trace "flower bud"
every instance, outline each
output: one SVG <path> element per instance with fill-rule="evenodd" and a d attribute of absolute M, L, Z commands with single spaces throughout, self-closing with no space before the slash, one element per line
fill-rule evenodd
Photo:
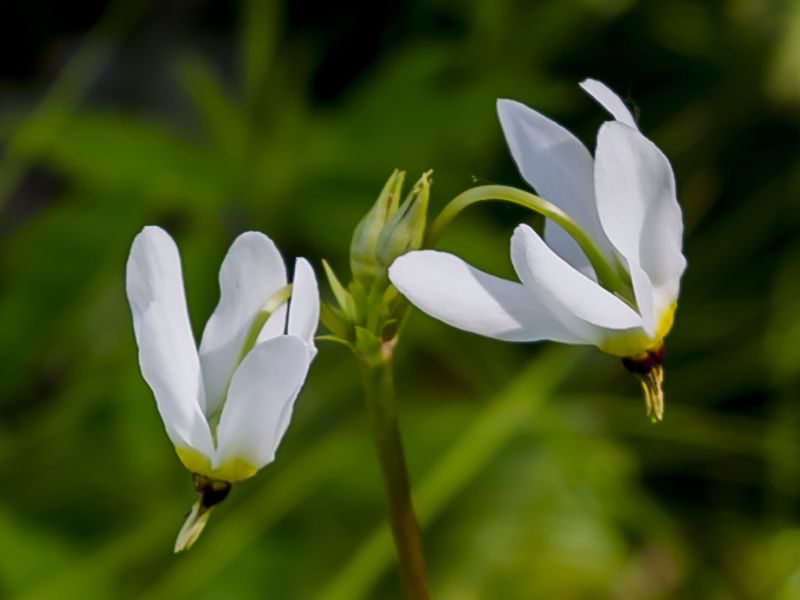
<path fill-rule="evenodd" d="M 385 225 L 378 239 L 376 256 L 380 275 L 385 275 L 393 261 L 400 256 L 410 251 L 421 249 L 424 240 L 430 189 L 430 170 L 422 175 L 403 203 Z"/>
<path fill-rule="evenodd" d="M 405 176 L 405 172 L 396 169 L 392 173 L 374 205 L 359 223 L 355 229 L 351 243 L 350 257 L 351 269 L 354 279 L 358 280 L 369 279 L 380 273 L 376 254 L 379 239 L 383 230 L 387 223 L 397 212 Z"/>
<path fill-rule="evenodd" d="M 427 212 L 431 184 L 430 171 L 423 174 L 401 204 L 405 172 L 394 170 L 374 205 L 359 223 L 352 238 L 350 260 L 353 279 L 344 285 L 327 262 L 323 263 L 336 303 L 323 303 L 320 316 L 331 334 L 324 339 L 345 344 L 363 360 L 371 364 L 383 363 L 391 357 L 400 327 L 409 305 L 398 293 L 388 278 L 389 267 L 400 256 L 408 252 L 421 249 L 426 240 Z"/>

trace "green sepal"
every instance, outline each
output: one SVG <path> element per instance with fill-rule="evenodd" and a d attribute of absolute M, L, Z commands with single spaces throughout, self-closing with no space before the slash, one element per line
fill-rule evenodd
<path fill-rule="evenodd" d="M 374 281 L 366 301 L 368 308 L 366 317 L 366 325 L 372 331 L 379 332 L 382 327 L 382 324 L 388 316 L 387 306 L 382 301 L 386 287 L 393 287 L 385 277 L 378 280 Z"/>
<path fill-rule="evenodd" d="M 340 307 L 350 322 L 355 319 L 355 308 L 353 299 L 350 293 L 344 287 L 327 261 L 323 259 L 322 263 L 332 291 Z"/>
<path fill-rule="evenodd" d="M 385 290 L 381 299 L 382 304 L 388 309 L 389 306 L 396 301 L 396 299 L 400 297 L 399 293 L 393 285 L 389 285 Z"/>
<path fill-rule="evenodd" d="M 346 346 L 348 349 L 352 350 L 354 349 L 353 344 L 349 341 L 335 335 L 319 335 L 314 337 L 315 341 L 332 342 Z"/>
<path fill-rule="evenodd" d="M 370 308 L 368 304 L 368 291 L 363 281 L 359 280 L 352 280 L 349 285 L 349 289 L 354 305 L 354 323 L 364 324 L 370 311 Z"/>
<path fill-rule="evenodd" d="M 333 335 L 343 339 L 348 339 L 353 336 L 349 335 L 350 330 L 346 317 L 342 311 L 326 303 L 322 303 L 320 307 L 320 319 L 323 324 Z"/>

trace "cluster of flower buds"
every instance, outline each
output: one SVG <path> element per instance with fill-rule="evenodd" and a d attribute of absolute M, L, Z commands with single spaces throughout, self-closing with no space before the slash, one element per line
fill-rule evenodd
<path fill-rule="evenodd" d="M 321 319 L 333 335 L 328 338 L 348 344 L 359 356 L 379 358 L 392 350 L 397 330 L 408 306 L 388 280 L 388 269 L 398 257 L 422 247 L 425 238 L 431 181 L 431 172 L 425 172 L 402 201 L 405 173 L 396 169 L 387 181 L 373 206 L 355 228 L 351 244 L 350 260 L 352 279 L 346 287 L 327 263 L 323 264 L 338 305 L 323 305 Z"/>

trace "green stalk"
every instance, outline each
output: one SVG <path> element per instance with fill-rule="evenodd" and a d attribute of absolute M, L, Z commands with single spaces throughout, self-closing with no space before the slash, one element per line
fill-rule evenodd
<path fill-rule="evenodd" d="M 470 482 L 475 481 L 484 471 L 500 450 L 532 422 L 532 417 L 543 403 L 566 381 L 576 373 L 581 353 L 557 347 L 545 350 L 516 376 L 505 389 L 485 403 L 471 424 L 461 432 L 440 459 L 432 465 L 418 485 L 415 497 L 420 522 L 425 528 L 441 516 Z M 379 528 L 369 537 L 336 575 L 315 597 L 319 600 L 353 600 L 375 596 L 371 592 L 391 563 L 391 544 L 384 528 Z"/>
<path fill-rule="evenodd" d="M 388 517 L 398 559 L 400 575 L 407 600 L 430 600 L 420 531 L 412 502 L 409 478 L 397 418 L 391 356 L 377 362 L 359 361 L 367 406 L 376 449 L 388 502 Z"/>
<path fill-rule="evenodd" d="M 577 243 L 591 264 L 601 284 L 609 290 L 625 295 L 630 287 L 617 273 L 588 234 L 568 215 L 557 206 L 531 193 L 508 186 L 496 185 L 487 185 L 469 189 L 457 196 L 447 204 L 430 227 L 425 245 L 427 247 L 433 247 L 449 223 L 464 209 L 476 203 L 489 200 L 501 200 L 522 206 L 548 218 L 562 227 Z"/>

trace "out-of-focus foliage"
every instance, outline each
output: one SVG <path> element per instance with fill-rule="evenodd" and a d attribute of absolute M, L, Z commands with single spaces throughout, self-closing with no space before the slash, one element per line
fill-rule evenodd
<path fill-rule="evenodd" d="M 604 114 L 576 86 L 587 75 L 619 89 L 641 112 L 641 127 L 673 161 L 686 220 L 687 269 L 676 325 L 667 345 L 666 422 L 655 427 L 646 420 L 636 384 L 612 358 L 578 348 L 508 345 L 459 332 L 415 313 L 398 349 L 401 415 L 436 598 L 800 598 L 800 585 L 800 113 L 800 4 L 776 0 L 646 1 L 627 0 L 378 2 L 359 8 L 323 2 L 128 2 L 101 11 L 103 3 L 69 4 L 9 2 L 0 26 L 2 37 L 0 212 L 0 596 L 28 598 L 395 598 L 400 596 L 382 516 L 382 497 L 353 362 L 344 348 L 322 347 L 275 465 L 233 490 L 191 553 L 172 556 L 173 537 L 193 499 L 190 478 L 176 460 L 137 366 L 122 271 L 132 236 L 146 223 L 163 224 L 180 242 L 195 334 L 217 301 L 216 272 L 227 245 L 243 229 L 265 230 L 285 252 L 346 269 L 350 235 L 393 168 L 406 169 L 412 178 L 433 167 L 432 211 L 476 180 L 522 184 L 504 147 L 493 106 L 497 96 L 523 100 L 578 132 L 589 145 Z M 529 215 L 498 205 L 478 208 L 456 221 L 441 245 L 496 273 L 510 274 L 507 242 L 512 226 Z"/>

